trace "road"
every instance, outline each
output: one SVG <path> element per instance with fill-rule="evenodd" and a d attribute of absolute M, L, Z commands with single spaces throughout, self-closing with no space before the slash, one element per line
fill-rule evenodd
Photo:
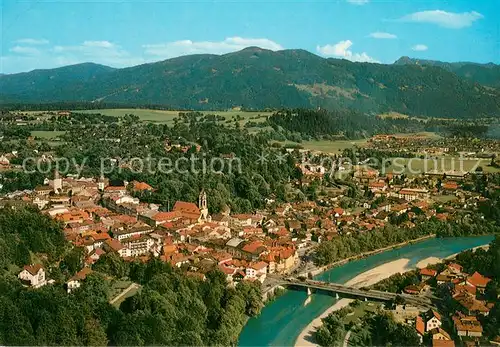
<path fill-rule="evenodd" d="M 108 302 L 112 305 L 114 304 L 121 299 L 131 291 L 140 287 L 140 285 L 136 283 L 132 283 L 123 291 L 111 300 Z"/>
<path fill-rule="evenodd" d="M 346 334 L 344 339 L 343 346 L 344 347 L 348 347 L 349 340 L 352 330 L 349 330 Z"/>

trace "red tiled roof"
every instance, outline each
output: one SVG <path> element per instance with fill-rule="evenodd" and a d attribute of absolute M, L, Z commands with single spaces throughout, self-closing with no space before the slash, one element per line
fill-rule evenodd
<path fill-rule="evenodd" d="M 44 267 L 40 264 L 34 264 L 32 265 L 28 265 L 24 266 L 24 270 L 28 271 L 31 275 L 35 275 Z"/>
<path fill-rule="evenodd" d="M 428 318 L 430 318 L 434 317 L 438 319 L 440 321 L 442 320 L 440 314 L 436 311 L 435 310 L 431 310 L 431 315 L 432 313 L 431 317 Z"/>
<path fill-rule="evenodd" d="M 451 263 L 447 265 L 449 266 L 447 267 L 452 268 L 460 272 L 462 272 L 463 268 L 462 266 L 456 263 Z"/>
<path fill-rule="evenodd" d="M 267 267 L 268 265 L 269 264 L 263 261 L 259 261 L 261 262 L 251 263 L 250 266 L 251 268 L 257 270 L 261 270 Z"/>
<path fill-rule="evenodd" d="M 455 344 L 453 340 L 445 340 L 433 339 L 432 342 L 432 347 L 455 347 Z"/>
<path fill-rule="evenodd" d="M 420 273 L 421 275 L 435 277 L 437 275 L 437 271 L 432 269 L 426 268 L 422 268 L 424 269 L 420 269 Z"/>
<path fill-rule="evenodd" d="M 127 189 L 123 186 L 109 186 L 105 188 L 106 193 L 107 192 L 114 191 L 124 191 Z"/>
<path fill-rule="evenodd" d="M 483 288 L 492 280 L 482 275 L 476 271 L 475 273 L 467 278 L 467 282 L 477 287 Z"/>
<path fill-rule="evenodd" d="M 254 241 L 250 243 L 245 245 L 242 249 L 244 251 L 250 253 L 258 253 L 256 252 L 262 253 L 265 249 L 262 242 L 260 241 Z"/>
<path fill-rule="evenodd" d="M 88 275 L 93 272 L 92 271 L 90 268 L 86 267 L 84 267 L 84 268 L 75 274 L 71 279 L 72 280 L 84 280 L 86 277 Z"/>
<path fill-rule="evenodd" d="M 416 324 L 415 329 L 416 327 L 417 332 L 423 336 L 425 333 L 425 325 L 423 320 L 421 316 L 417 316 L 416 320 Z"/>
<path fill-rule="evenodd" d="M 132 184 L 134 190 L 139 191 L 149 191 L 153 190 L 153 187 L 152 187 L 148 184 L 144 182 L 133 181 Z"/>
<path fill-rule="evenodd" d="M 109 246 L 109 247 L 115 251 L 118 251 L 124 248 L 124 247 L 121 243 L 121 242 L 115 239 L 109 239 L 104 242 Z"/>
<path fill-rule="evenodd" d="M 160 212 L 156 214 L 151 218 L 157 222 L 170 221 L 180 217 L 180 213 L 177 211 L 172 211 L 170 212 Z"/>
<path fill-rule="evenodd" d="M 181 215 L 181 216 L 192 219 L 198 219 L 200 216 L 200 211 L 196 204 L 188 202 L 181 201 L 177 201 L 173 207 L 173 211 L 178 211 Z"/>
<path fill-rule="evenodd" d="M 342 208 L 338 207 L 336 208 L 334 208 L 333 211 L 336 215 L 337 214 L 341 215 L 345 212 L 344 211 Z"/>

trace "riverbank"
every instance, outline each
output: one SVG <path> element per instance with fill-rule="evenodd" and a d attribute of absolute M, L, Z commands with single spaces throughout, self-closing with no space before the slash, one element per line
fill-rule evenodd
<path fill-rule="evenodd" d="M 264 307 L 260 315 L 250 319 L 240 334 L 238 345 L 243 347 L 260 345 L 287 346 L 293 346 L 297 341 L 298 335 L 316 318 L 321 315 L 338 301 L 333 296 L 318 293 L 308 297 L 306 291 L 287 290 L 284 294 Z M 327 271 L 316 276 L 317 280 L 344 284 L 358 276 L 382 265 L 404 258 L 410 259 L 409 267 L 414 268 L 419 261 L 431 257 L 436 257 L 444 259 L 454 254 L 482 245 L 489 244 L 493 239 L 494 235 L 481 235 L 483 236 L 457 237 L 446 239 L 430 238 L 420 242 L 412 241 L 412 244 L 399 248 L 390 250 L 348 262 L 343 265 L 333 267 Z M 306 300 L 310 302 L 305 305 Z"/>
<path fill-rule="evenodd" d="M 403 258 L 383 264 L 372 269 L 362 273 L 345 283 L 347 285 L 359 288 L 372 285 L 385 279 L 397 273 L 409 271 L 408 265 L 411 261 L 407 258 Z M 313 334 L 316 329 L 323 323 L 320 321 L 331 313 L 348 305 L 354 300 L 343 298 L 338 301 L 319 316 L 314 319 L 301 333 L 298 337 L 295 343 L 295 347 L 311 346 L 315 346 Z"/>
<path fill-rule="evenodd" d="M 344 265 L 352 261 L 361 259 L 381 253 L 399 248 L 430 239 L 437 237 L 435 234 L 431 234 L 415 239 L 392 245 L 386 247 L 363 253 L 343 259 L 333 263 L 298 274 L 306 277 L 310 273 L 314 276 L 336 267 Z"/>
<path fill-rule="evenodd" d="M 410 262 L 409 258 L 403 258 L 383 264 L 372 269 L 362 273 L 345 283 L 347 285 L 359 288 L 371 286 L 397 273 L 404 273 L 415 269 L 409 266 Z M 326 317 L 331 313 L 349 305 L 353 300 L 343 298 L 338 301 L 319 316 L 314 319 L 306 328 L 302 330 L 295 343 L 295 347 L 312 346 L 318 346 L 314 342 L 313 332 L 322 324 L 322 319 Z M 436 257 L 430 257 L 423 259 L 416 264 L 416 268 L 422 268 L 455 258 L 460 252 L 458 252 L 444 258 Z M 475 247 L 470 250 L 474 251 L 479 248 L 488 249 L 489 245 L 488 244 Z"/>

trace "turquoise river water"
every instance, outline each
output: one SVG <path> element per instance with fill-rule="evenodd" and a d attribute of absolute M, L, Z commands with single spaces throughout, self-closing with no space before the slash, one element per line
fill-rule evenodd
<path fill-rule="evenodd" d="M 293 346 L 301 331 L 312 321 L 337 301 L 334 297 L 327 294 L 312 294 L 310 302 L 306 305 L 307 293 L 303 291 L 288 290 L 281 296 L 266 306 L 258 317 L 250 318 L 239 337 L 239 346 Z M 338 283 L 344 283 L 364 272 L 388 262 L 404 258 L 411 259 L 408 266 L 415 267 L 418 262 L 429 257 L 435 257 L 444 258 L 461 251 L 490 243 L 494 237 L 489 235 L 485 236 L 441 239 L 435 238 L 416 243 L 370 256 L 366 258 L 350 262 L 342 266 L 336 267 L 317 276 L 316 279 Z"/>

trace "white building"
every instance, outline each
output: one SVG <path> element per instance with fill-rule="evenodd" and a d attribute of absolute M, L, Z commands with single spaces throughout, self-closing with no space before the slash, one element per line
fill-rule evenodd
<path fill-rule="evenodd" d="M 67 292 L 69 293 L 74 290 L 80 287 L 81 285 L 81 281 L 83 281 L 92 271 L 89 267 L 85 267 L 74 275 L 67 283 Z"/>
<path fill-rule="evenodd" d="M 24 270 L 19 273 L 18 278 L 28 283 L 31 287 L 38 288 L 47 284 L 46 278 L 45 276 L 45 272 L 41 264 L 33 264 L 31 265 L 24 266 Z"/>

